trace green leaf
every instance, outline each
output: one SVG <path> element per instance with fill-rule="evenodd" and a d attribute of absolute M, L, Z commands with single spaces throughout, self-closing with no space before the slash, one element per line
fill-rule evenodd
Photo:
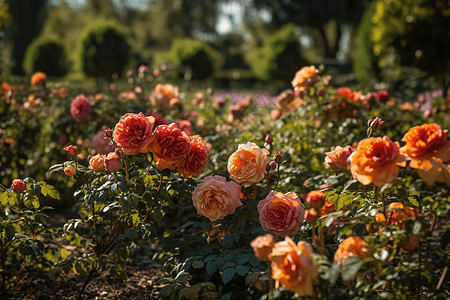
<path fill-rule="evenodd" d="M 353 193 L 345 192 L 340 195 L 339 196 L 334 203 L 336 211 L 338 211 L 347 205 L 351 205 L 353 201 L 354 197 Z"/>
<path fill-rule="evenodd" d="M 195 260 L 197 261 L 193 261 L 192 265 L 195 269 L 199 269 L 203 267 L 204 266 L 204 262 L 199 260 Z"/>
<path fill-rule="evenodd" d="M 183 284 L 187 284 L 188 282 L 192 277 L 190 274 L 184 271 L 180 271 L 182 272 L 178 273 L 174 280 L 175 282 Z"/>
<path fill-rule="evenodd" d="M 73 266 L 73 271 L 78 274 L 79 274 L 84 277 L 85 276 L 86 276 L 87 271 L 86 267 L 81 260 L 77 260 Z"/>
<path fill-rule="evenodd" d="M 13 239 L 15 235 L 15 231 L 14 227 L 9 224 L 8 224 L 5 229 L 5 234 L 8 240 L 12 240 Z"/>
<path fill-rule="evenodd" d="M 218 268 L 215 262 L 213 261 L 211 261 L 206 264 L 206 273 L 207 271 L 208 275 L 211 275 L 218 270 Z"/>
<path fill-rule="evenodd" d="M 60 257 L 63 259 L 67 259 L 68 255 L 68 253 L 67 249 L 63 248 L 61 248 L 60 251 Z"/>
<path fill-rule="evenodd" d="M 157 280 L 154 284 L 156 285 L 169 284 L 173 283 L 173 280 L 168 278 L 164 278 Z"/>
<path fill-rule="evenodd" d="M 234 277 L 235 273 L 235 269 L 230 267 L 230 268 L 225 269 L 222 273 L 221 276 L 223 283 L 226 284 Z"/>
<path fill-rule="evenodd" d="M 245 276 L 249 271 L 249 268 L 245 266 L 239 265 L 235 267 L 236 273 L 241 276 Z"/>
<path fill-rule="evenodd" d="M 23 198 L 23 202 L 25 206 L 26 207 L 30 209 L 38 209 L 40 205 L 39 200 L 35 193 L 33 192 L 29 192 L 25 194 Z"/>
<path fill-rule="evenodd" d="M 252 272 L 248 273 L 245 279 L 245 284 L 248 285 L 252 284 L 253 283 L 258 279 L 258 275 Z"/>
<path fill-rule="evenodd" d="M 420 205 L 417 199 L 418 197 L 420 200 L 420 194 L 416 191 L 410 191 L 408 194 L 408 201 L 413 205 L 416 207 L 420 207 Z"/>
<path fill-rule="evenodd" d="M 175 284 L 170 284 L 164 287 L 160 290 L 160 297 L 169 297 L 174 292 L 177 285 Z"/>
<path fill-rule="evenodd" d="M 232 235 L 227 235 L 223 238 L 222 242 L 222 246 L 228 249 L 232 248 L 232 247 L 234 244 L 234 236 Z"/>
<path fill-rule="evenodd" d="M 127 280 L 127 276 L 125 272 L 122 268 L 121 265 L 115 265 L 111 267 L 110 272 L 110 276 L 115 279 L 122 279 L 120 280 L 125 281 Z"/>

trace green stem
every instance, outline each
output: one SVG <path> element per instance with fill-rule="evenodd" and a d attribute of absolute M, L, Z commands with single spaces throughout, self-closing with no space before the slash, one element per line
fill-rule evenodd
<path fill-rule="evenodd" d="M 163 176 L 164 175 L 160 174 L 160 180 L 159 185 L 157 191 L 153 200 L 152 206 L 148 209 L 146 215 L 144 219 L 144 223 L 146 223 L 149 217 L 151 212 L 155 206 L 157 202 L 157 200 L 159 196 L 163 181 Z"/>

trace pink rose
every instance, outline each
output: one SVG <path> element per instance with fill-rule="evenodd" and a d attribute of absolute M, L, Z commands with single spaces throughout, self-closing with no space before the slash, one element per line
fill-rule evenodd
<path fill-rule="evenodd" d="M 301 223 L 304 221 L 305 210 L 301 205 L 301 201 L 296 193 L 292 192 L 285 194 L 272 190 L 266 198 L 258 203 L 257 207 L 260 217 L 259 217 L 262 228 L 267 232 L 280 236 L 293 235 L 297 234 Z"/>
<path fill-rule="evenodd" d="M 122 165 L 119 156 L 114 152 L 112 152 L 108 154 L 103 160 L 105 168 L 109 173 L 113 173 L 118 172 L 121 168 Z"/>
<path fill-rule="evenodd" d="M 106 154 L 110 152 L 114 151 L 115 148 L 110 137 L 107 137 L 107 135 L 104 130 L 100 130 L 94 135 L 93 140 L 93 146 L 98 153 L 102 154 Z"/>
<path fill-rule="evenodd" d="M 228 171 L 230 174 L 230 178 L 240 184 L 245 183 L 247 184 L 260 182 L 264 177 L 267 172 L 266 167 L 270 160 L 270 159 L 267 155 L 269 151 L 261 148 L 252 142 L 248 142 L 247 144 L 240 144 L 236 152 L 231 155 L 228 160 Z"/>
<path fill-rule="evenodd" d="M 239 199 L 241 189 L 239 185 L 234 182 L 227 182 L 225 177 L 219 176 L 209 176 L 204 179 L 204 182 L 198 185 L 195 189 L 192 194 L 193 205 L 197 209 L 197 213 L 206 217 L 213 222 L 223 218 L 228 215 L 233 214 L 236 208 L 242 205 Z"/>
<path fill-rule="evenodd" d="M 71 104 L 70 111 L 73 118 L 78 122 L 82 123 L 86 121 L 89 117 L 91 114 L 91 105 L 90 101 L 84 94 L 80 94 L 74 99 L 73 100 Z"/>

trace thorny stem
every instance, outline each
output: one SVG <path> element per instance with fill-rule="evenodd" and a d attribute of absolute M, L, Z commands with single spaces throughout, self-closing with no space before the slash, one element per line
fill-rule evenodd
<path fill-rule="evenodd" d="M 157 202 L 158 196 L 159 196 L 163 181 L 163 176 L 164 175 L 160 174 L 160 182 L 155 196 L 153 200 L 152 206 L 148 209 L 146 215 L 144 219 L 144 223 L 146 223 L 149 217 L 151 212 L 155 206 Z"/>

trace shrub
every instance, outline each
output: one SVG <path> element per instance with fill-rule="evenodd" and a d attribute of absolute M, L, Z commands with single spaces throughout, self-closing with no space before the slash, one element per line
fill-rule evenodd
<path fill-rule="evenodd" d="M 39 70 L 50 76 L 55 76 L 60 77 L 65 75 L 70 68 L 70 63 L 68 59 L 64 45 L 56 39 L 45 37 L 41 37 L 36 39 L 27 47 L 24 58 L 23 67 L 24 70 L 27 75 L 31 75 Z"/>
<path fill-rule="evenodd" d="M 367 81 L 375 76 L 376 71 L 376 61 L 372 49 L 373 45 L 370 38 L 370 34 L 372 26 L 372 17 L 375 10 L 376 2 L 371 2 L 365 10 L 364 12 L 356 34 L 356 40 L 357 53 L 354 59 L 353 64 L 353 70 L 359 80 Z"/>
<path fill-rule="evenodd" d="M 288 24 L 283 27 L 267 38 L 262 47 L 253 51 L 251 51 L 248 58 L 250 66 L 257 77 L 262 80 L 268 80 L 276 78 L 288 81 L 292 79 L 296 71 L 307 63 L 302 57 L 300 53 L 300 46 L 297 37 L 293 34 L 294 24 Z"/>
<path fill-rule="evenodd" d="M 171 50 L 167 55 L 163 55 L 160 59 L 166 61 L 164 62 L 173 63 L 179 65 L 185 69 L 191 69 L 191 79 L 205 79 L 213 75 L 214 71 L 220 67 L 220 54 L 212 48 L 206 43 L 199 40 L 187 38 L 180 38 L 174 40 L 171 46 Z"/>
<path fill-rule="evenodd" d="M 379 56 L 379 65 L 382 69 L 394 58 L 395 63 L 404 66 L 415 66 L 434 75 L 440 75 L 448 69 L 448 63 L 450 60 L 450 52 L 447 50 L 450 43 L 450 9 L 444 1 L 410 0 L 395 0 L 389 1 L 377 0 L 373 20 L 374 24 L 372 28 L 371 35 L 374 53 Z"/>
<path fill-rule="evenodd" d="M 95 77 L 100 77 L 104 76 L 109 77 L 114 73 L 123 73 L 124 70 L 128 63 L 129 57 L 130 47 L 123 32 L 115 24 L 108 22 L 99 23 L 97 22 L 93 25 L 88 27 L 80 36 L 78 43 L 78 51 L 79 67 L 85 75 Z"/>

